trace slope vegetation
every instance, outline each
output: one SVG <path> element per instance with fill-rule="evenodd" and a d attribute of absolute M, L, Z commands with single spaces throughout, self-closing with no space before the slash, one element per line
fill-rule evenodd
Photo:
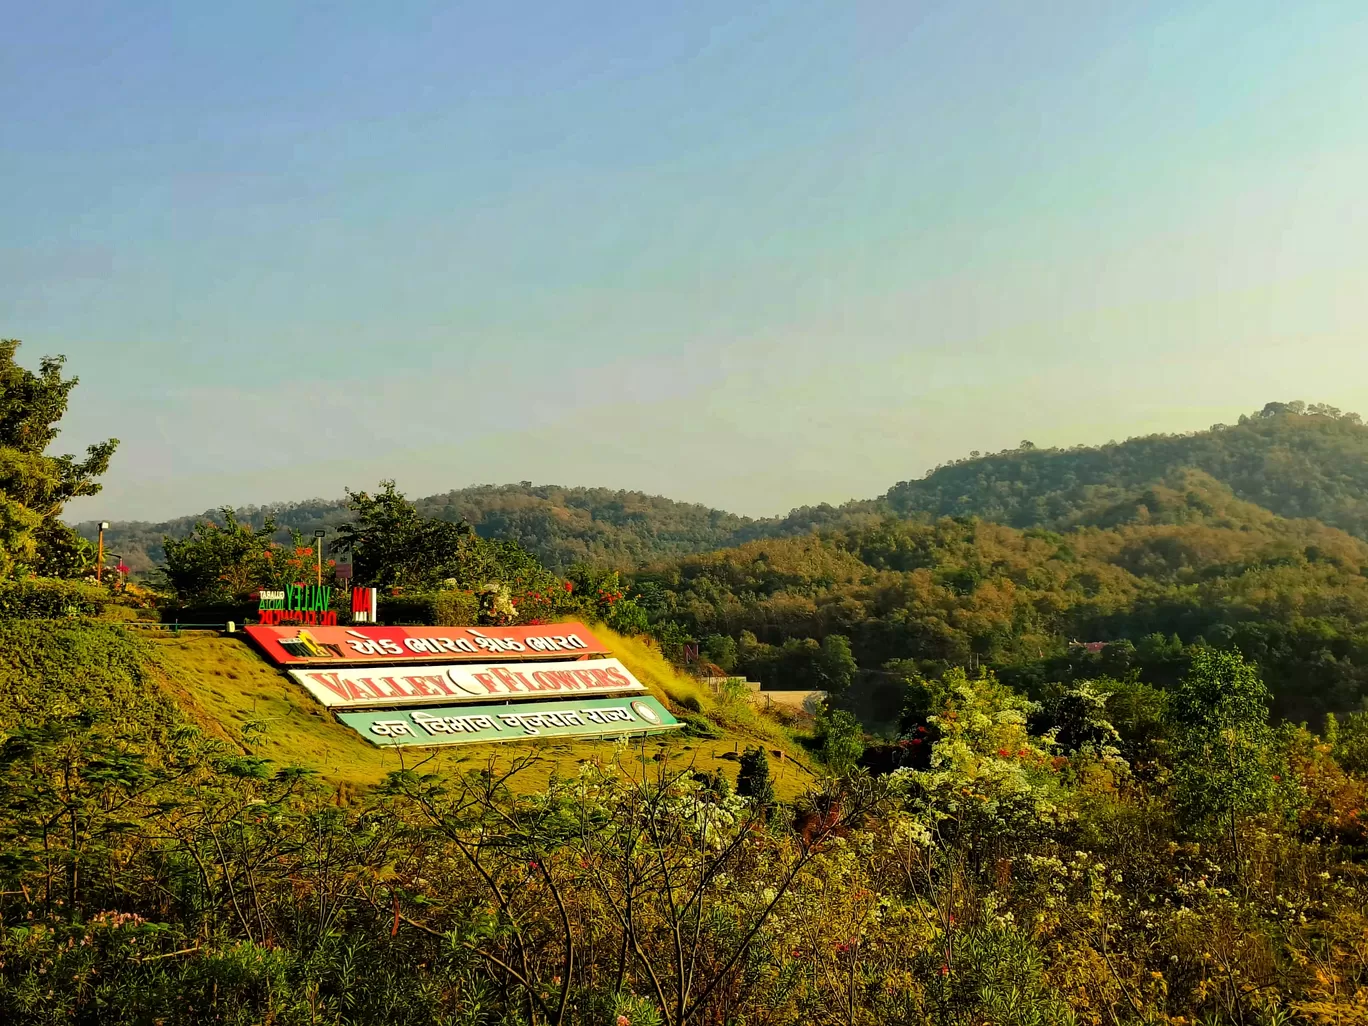
<path fill-rule="evenodd" d="M 1063 526 L 1083 520 L 1134 492 L 1162 482 L 1187 469 L 1198 469 L 1229 488 L 1235 496 L 1288 518 L 1314 518 L 1363 538 L 1368 538 L 1368 430 L 1357 417 L 1315 406 L 1310 414 L 1299 404 L 1271 404 L 1259 415 L 1241 418 L 1238 424 L 1185 435 L 1154 435 L 1101 446 L 1045 450 L 1027 447 L 954 462 L 918 480 L 897 484 L 882 499 L 888 510 L 900 516 L 975 516 L 1016 527 Z"/>
<path fill-rule="evenodd" d="M 551 773 L 574 774 L 582 761 L 613 757 L 613 741 L 541 742 L 431 749 L 401 754 L 372 746 L 343 726 L 239 637 L 200 633 L 148 638 L 117 624 L 74 621 L 9 621 L 0 627 L 0 737 L 23 726 L 94 721 L 114 736 L 139 739 L 157 746 L 175 745 L 180 731 L 192 727 L 247 755 L 268 759 L 277 766 L 308 767 L 345 794 L 382 781 L 387 773 L 426 758 L 428 769 L 479 766 L 492 759 L 501 765 L 532 750 L 542 759 L 521 777 L 529 787 L 542 784 Z M 800 792 L 811 778 L 803 753 L 775 723 L 743 709 L 721 708 L 690 679 L 678 675 L 655 649 L 596 627 L 617 656 L 690 727 L 687 731 L 649 738 L 633 747 L 650 759 L 735 775 L 735 754 L 754 744 L 771 751 L 778 790 L 787 796 Z"/>
<path fill-rule="evenodd" d="M 882 497 L 799 508 L 783 516 L 758 520 L 634 491 L 521 484 L 470 487 L 416 500 L 420 514 L 450 520 L 467 519 L 483 537 L 515 540 L 554 571 L 582 562 L 623 569 L 766 539 L 869 526 L 887 515 L 909 518 L 971 515 L 1010 526 L 1065 528 L 1101 520 L 1108 509 L 1155 486 L 1170 486 L 1188 470 L 1199 470 L 1239 498 L 1287 518 L 1314 518 L 1368 540 L 1368 431 L 1356 416 L 1317 406 L 1275 403 L 1236 424 L 1183 435 L 1154 435 L 1101 446 L 1045 450 L 1027 447 L 954 461 L 921 478 L 896 484 Z M 136 571 L 149 570 L 163 560 L 162 538 L 187 536 L 197 519 L 218 519 L 216 510 L 159 523 L 119 522 L 106 533 L 106 544 Z M 320 499 L 238 511 L 254 527 L 274 515 L 283 543 L 293 528 L 308 536 L 318 527 L 332 531 L 350 518 L 343 501 Z M 77 530 L 93 540 L 97 525 L 83 522 Z"/>
<path fill-rule="evenodd" d="M 1354 708 L 1368 696 L 1368 544 L 1316 520 L 1283 518 L 1240 498 L 1209 476 L 1190 470 L 1158 485 L 1074 512 L 1068 530 L 1018 529 L 973 518 L 927 521 L 890 518 L 876 524 L 799 538 L 766 540 L 657 565 L 634 579 L 653 618 L 681 623 L 717 659 L 724 650 L 741 670 L 777 687 L 804 668 L 803 647 L 834 633 L 848 637 L 860 669 L 877 678 L 891 661 L 915 664 L 915 671 L 935 675 L 952 665 L 985 664 L 1030 680 L 1060 680 L 1072 675 L 1139 672 L 1155 683 L 1170 683 L 1186 645 L 1236 646 L 1260 663 L 1284 714 L 1296 720 Z M 1072 664 L 1073 642 L 1113 643 L 1119 654 L 1108 666 Z M 869 710 L 875 722 L 897 713 L 893 708 Z"/>
<path fill-rule="evenodd" d="M 756 522 L 726 512 L 637 492 L 592 488 L 567 488 L 526 484 L 472 487 L 415 500 L 421 515 L 452 521 L 466 519 L 482 537 L 515 540 L 552 570 L 582 562 L 625 569 L 655 559 L 709 550 L 732 544 Z M 163 537 L 187 537 L 197 520 L 223 521 L 217 510 L 158 523 L 116 522 L 106 534 L 107 547 L 120 554 L 134 571 L 148 570 L 164 560 Z M 239 518 L 259 528 L 270 515 L 279 526 L 278 541 L 287 542 L 293 529 L 308 537 L 319 527 L 331 533 L 352 516 L 342 501 L 318 500 L 238 510 Z M 93 540 L 98 526 L 91 522 L 76 525 L 79 532 Z"/>

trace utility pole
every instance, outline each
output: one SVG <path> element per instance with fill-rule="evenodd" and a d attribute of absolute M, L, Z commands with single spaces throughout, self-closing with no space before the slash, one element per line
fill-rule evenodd
<path fill-rule="evenodd" d="M 104 541 L 103 539 L 104 531 L 110 527 L 109 522 L 100 521 L 99 525 L 97 567 L 96 570 L 97 583 L 101 582 L 104 556 Z"/>
<path fill-rule="evenodd" d="M 322 585 L 321 561 L 323 540 L 326 533 L 323 529 L 319 529 L 314 532 L 317 564 L 317 584 L 320 589 Z"/>

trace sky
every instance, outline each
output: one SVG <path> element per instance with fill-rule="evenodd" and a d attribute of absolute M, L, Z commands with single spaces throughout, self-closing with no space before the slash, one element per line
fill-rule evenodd
<path fill-rule="evenodd" d="M 1271 400 L 1305 399 L 1368 413 L 1368 6 L 1361 3 L 834 2 L 548 3 L 116 3 L 0 2 L 0 334 L 23 340 L 21 362 L 60 352 L 79 379 L 57 448 L 69 452 L 111 435 L 122 440 L 101 495 L 68 506 L 68 519 L 161 519 L 217 507 L 334 496 L 393 477 L 411 496 L 516 480 L 638 489 L 757 516 L 875 494 L 972 450 L 1090 443 L 1229 422 Z"/>

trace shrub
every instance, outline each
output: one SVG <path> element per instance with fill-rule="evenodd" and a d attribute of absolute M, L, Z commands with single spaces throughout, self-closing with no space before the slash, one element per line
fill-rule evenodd
<path fill-rule="evenodd" d="M 818 734 L 821 758 L 834 773 L 845 773 L 856 766 L 864 752 L 864 735 L 858 720 L 846 710 L 825 710 L 818 721 Z"/>
<path fill-rule="evenodd" d="M 21 619 L 52 619 L 70 616 L 97 616 L 109 602 L 109 594 L 97 586 L 77 581 L 42 578 L 33 578 L 0 583 L 0 618 Z"/>
<path fill-rule="evenodd" d="M 462 590 L 450 589 L 437 592 L 409 594 L 380 598 L 380 620 L 386 623 L 408 625 L 433 626 L 468 626 L 477 623 L 479 612 L 479 598 Z"/>

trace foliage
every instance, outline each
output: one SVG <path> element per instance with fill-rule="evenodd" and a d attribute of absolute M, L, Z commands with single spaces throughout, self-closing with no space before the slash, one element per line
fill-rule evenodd
<path fill-rule="evenodd" d="M 825 704 L 818 718 L 816 737 L 819 747 L 819 754 L 825 764 L 834 774 L 846 774 L 857 765 L 864 752 L 863 731 L 859 722 L 850 712 Z"/>
<path fill-rule="evenodd" d="M 0 619 L 48 619 L 75 616 L 96 616 L 104 609 L 110 598 L 108 592 L 84 582 L 60 579 L 29 578 L 17 581 L 0 581 Z"/>
<path fill-rule="evenodd" d="M 1174 695 L 1169 709 L 1174 728 L 1174 782 L 1177 807 L 1191 822 L 1213 820 L 1234 822 L 1237 816 L 1269 809 L 1284 769 L 1276 759 L 1273 731 L 1268 722 L 1268 692 L 1255 669 L 1236 653 L 1202 650 L 1193 657 L 1191 668 Z"/>
<path fill-rule="evenodd" d="M 386 623 L 406 625 L 451 626 L 464 626 L 475 625 L 479 620 L 479 600 L 473 593 L 458 589 L 446 589 L 434 592 L 407 592 L 382 599 L 382 618 Z"/>
<path fill-rule="evenodd" d="M 223 526 L 208 520 L 198 522 L 189 537 L 179 540 L 165 538 L 166 563 L 163 573 L 167 583 L 179 601 L 185 605 L 241 601 L 254 591 L 266 586 L 276 575 L 272 563 L 274 523 L 269 521 L 258 530 L 238 521 L 234 509 L 225 507 L 221 512 L 224 522 Z"/>
<path fill-rule="evenodd" d="M 1175 495 L 1153 487 L 1189 470 L 1209 476 L 1236 496 L 1287 518 L 1313 518 L 1368 539 L 1368 430 L 1357 416 L 1319 405 L 1270 403 L 1256 415 L 1241 417 L 1239 424 L 1181 435 L 1152 435 L 1097 447 L 1078 446 L 1067 449 L 1021 448 L 962 460 L 937 468 L 923 479 L 896 484 L 883 498 L 887 507 L 898 514 L 972 515 L 1021 528 L 1045 526 L 1057 529 L 1086 523 L 1109 526 L 1123 519 L 1176 523 L 1210 514 L 1201 493 Z"/>
<path fill-rule="evenodd" d="M 487 583 L 472 576 L 478 546 L 468 525 L 423 518 L 396 488 L 393 480 L 382 481 L 378 493 L 348 491 L 348 506 L 355 520 L 341 526 L 331 547 L 334 553 L 350 552 L 357 581 L 381 588 L 432 588 L 451 578 L 457 586 L 470 587 Z"/>
<path fill-rule="evenodd" d="M 145 676 L 142 643 L 111 624 L 0 621 L 0 1022 L 321 1024 L 632 1023 L 1005 1024 L 1155 1022 L 1358 1022 L 1368 994 L 1366 839 L 1359 820 L 1368 785 L 1335 760 L 1345 736 L 1273 731 L 1269 741 L 1296 789 L 1269 791 L 1271 815 L 1241 815 L 1235 833 L 1187 834 L 1166 777 L 1083 771 L 1126 682 L 1061 683 L 1041 706 L 986 674 L 908 678 L 920 690 L 927 759 L 878 780 L 859 774 L 820 786 L 789 810 L 759 800 L 764 750 L 745 754 L 735 795 L 716 775 L 666 769 L 645 745 L 607 744 L 570 779 L 535 777 L 537 755 L 433 774 L 430 763 L 395 773 L 383 789 L 347 799 L 301 770 L 271 765 L 238 742 L 201 736 Z M 1205 708 L 1242 729 L 1258 724 L 1258 688 L 1245 667 L 1215 653 L 1172 698 L 1175 751 Z M 1244 696 L 1221 704 L 1231 681 Z"/>
<path fill-rule="evenodd" d="M 1326 739 L 1337 761 L 1346 771 L 1368 777 L 1368 709 L 1347 713 L 1342 722 L 1332 714 L 1327 715 L 1325 731 Z"/>
<path fill-rule="evenodd" d="M 1256 662 L 1271 688 L 1277 715 L 1319 721 L 1326 711 L 1355 709 L 1368 692 L 1368 545 L 1311 521 L 1286 521 L 1207 491 L 1220 516 L 1183 523 L 1129 523 L 1105 529 L 1085 526 L 1063 534 L 947 518 L 931 523 L 886 520 L 820 537 L 760 542 L 651 568 L 633 576 L 640 602 L 655 623 L 673 623 L 717 649 L 727 637 L 735 643 L 737 669 L 773 688 L 821 687 L 817 648 L 828 635 L 844 636 L 860 669 L 845 703 L 873 726 L 894 726 L 901 705 L 896 681 L 910 671 L 935 679 L 952 665 L 984 665 L 1033 695 L 1050 681 L 1107 677 L 1163 688 L 1175 686 L 1199 640 L 1239 650 Z M 894 660 L 906 666 L 890 676 L 883 668 Z"/>
<path fill-rule="evenodd" d="M 776 805 L 777 801 L 770 773 L 768 756 L 764 748 L 756 746 L 748 746 L 741 756 L 737 779 L 736 794 L 751 799 L 759 808 L 770 809 Z"/>
<path fill-rule="evenodd" d="M 77 378 L 62 378 L 64 357 L 43 357 L 37 373 L 16 364 L 18 340 L 0 340 L 0 575 L 22 577 L 34 572 L 50 576 L 81 576 L 87 564 L 77 556 L 85 552 L 70 538 L 70 532 L 54 524 L 70 499 L 97 494 L 101 488 L 96 479 L 106 471 L 119 442 L 114 439 L 88 447 L 84 461 L 71 455 L 51 456 L 46 452 L 59 433 L 57 425 L 65 413 Z"/>

